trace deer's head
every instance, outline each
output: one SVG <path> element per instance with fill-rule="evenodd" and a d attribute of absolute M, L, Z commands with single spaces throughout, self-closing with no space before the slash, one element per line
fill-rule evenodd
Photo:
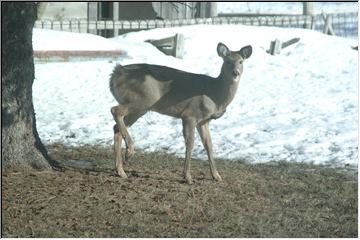
<path fill-rule="evenodd" d="M 238 51 L 230 51 L 228 47 L 222 43 L 218 43 L 217 50 L 219 56 L 222 57 L 224 62 L 222 66 L 221 73 L 225 81 L 238 82 L 242 73 L 243 69 L 243 64 L 244 60 L 250 57 L 252 53 L 252 47 L 249 45 L 242 48 Z"/>

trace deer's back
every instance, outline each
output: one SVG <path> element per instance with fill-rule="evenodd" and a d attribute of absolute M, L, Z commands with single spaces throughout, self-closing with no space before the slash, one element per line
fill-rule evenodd
<path fill-rule="evenodd" d="M 130 103 L 134 104 L 138 103 L 140 108 L 152 110 L 165 114 L 178 117 L 186 110 L 192 111 L 191 108 L 214 108 L 215 105 L 211 99 L 214 97 L 217 83 L 216 79 L 203 75 L 190 73 L 164 66 L 144 64 L 132 64 L 123 66 L 117 65 L 111 76 L 110 83 L 110 89 L 117 101 L 122 104 Z"/>

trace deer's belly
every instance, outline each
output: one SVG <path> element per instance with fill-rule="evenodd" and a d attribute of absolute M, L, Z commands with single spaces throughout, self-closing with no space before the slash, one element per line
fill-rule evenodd
<path fill-rule="evenodd" d="M 187 110 L 187 106 L 186 101 L 180 103 L 174 104 L 170 102 L 167 102 L 159 104 L 155 104 L 152 108 L 151 110 L 159 113 L 162 114 L 178 118 L 181 118 L 184 112 L 185 111 Z"/>

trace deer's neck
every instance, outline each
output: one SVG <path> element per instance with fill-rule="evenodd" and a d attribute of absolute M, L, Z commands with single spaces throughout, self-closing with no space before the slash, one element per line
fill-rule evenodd
<path fill-rule="evenodd" d="M 240 80 L 240 76 L 237 77 L 236 81 L 233 81 L 233 80 L 226 77 L 225 74 L 221 73 L 217 80 L 220 86 L 217 90 L 218 92 L 218 96 L 217 103 L 219 108 L 221 108 L 225 109 L 231 102 L 234 98 L 239 85 Z"/>

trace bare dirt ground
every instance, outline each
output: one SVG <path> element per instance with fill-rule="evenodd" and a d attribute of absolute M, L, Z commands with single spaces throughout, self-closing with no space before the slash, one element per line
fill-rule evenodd
<path fill-rule="evenodd" d="M 225 181 L 218 183 L 211 179 L 207 161 L 192 160 L 192 174 L 195 182 L 192 186 L 181 182 L 183 159 L 161 153 L 148 154 L 137 152 L 126 168 L 129 179 L 121 179 L 113 174 L 112 148 L 90 146 L 71 148 L 60 145 L 47 146 L 51 157 L 65 166 L 63 171 L 46 171 L 40 172 L 29 169 L 14 169 L 2 172 L 2 237 L 9 237 L 357 237 L 358 197 L 357 170 L 335 169 L 311 165 L 284 163 L 277 163 L 250 165 L 240 161 L 217 160 L 219 171 Z"/>

